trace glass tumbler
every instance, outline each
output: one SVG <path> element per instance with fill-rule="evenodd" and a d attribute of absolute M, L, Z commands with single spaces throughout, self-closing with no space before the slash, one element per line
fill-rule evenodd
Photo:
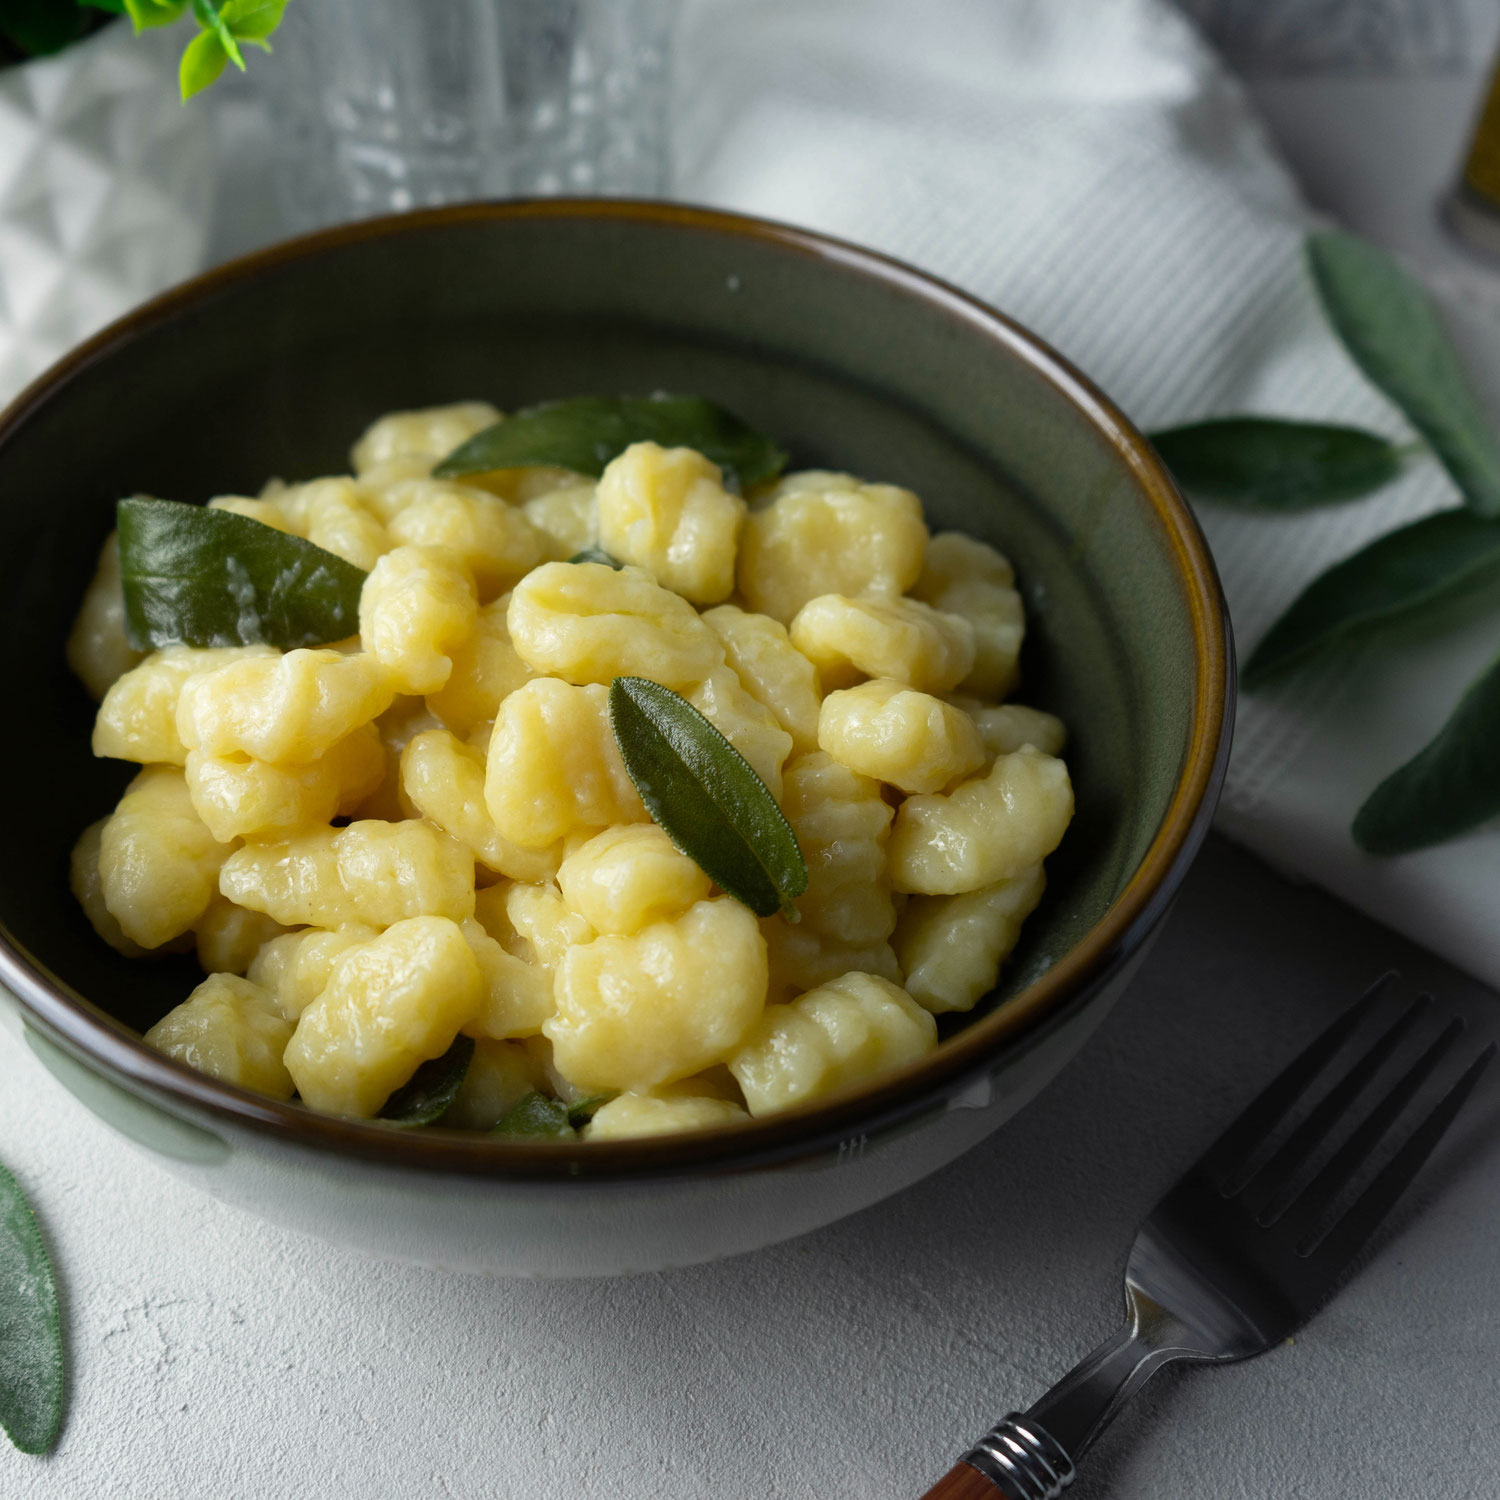
<path fill-rule="evenodd" d="M 284 214 L 292 228 L 303 229 L 370 215 L 481 197 L 576 195 L 660 196 L 668 187 L 667 101 L 671 27 L 678 0 L 298 0 L 289 6 L 271 58 L 258 71 L 270 108 L 277 190 Z"/>

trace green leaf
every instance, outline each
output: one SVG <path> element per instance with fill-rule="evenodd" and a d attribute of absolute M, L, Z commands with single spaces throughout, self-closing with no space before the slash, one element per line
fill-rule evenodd
<path fill-rule="evenodd" d="M 1440 843 L 1500 813 L 1500 663 L 1498 659 L 1472 684 L 1434 740 L 1380 784 L 1361 807 L 1353 823 L 1353 836 L 1361 848 L 1374 855 L 1393 855 Z"/>
<path fill-rule="evenodd" d="M 187 8 L 188 0 L 124 0 L 125 10 L 130 17 L 137 33 L 153 28 L 169 25 L 177 21 Z"/>
<path fill-rule="evenodd" d="M 650 814 L 682 852 L 689 856 L 726 892 L 763 918 L 781 911 L 791 920 L 798 920 L 793 900 L 805 891 L 809 876 L 793 830 L 764 782 L 720 731 L 680 695 L 661 685 L 640 677 L 617 677 L 610 687 L 609 704 L 612 726 L 626 769 Z"/>
<path fill-rule="evenodd" d="M 1257 509 L 1290 511 L 1356 498 L 1388 484 L 1401 473 L 1402 451 L 1381 436 L 1351 427 L 1252 417 L 1232 417 L 1199 422 L 1151 434 L 1151 442 L 1183 488 L 1204 498 Z"/>
<path fill-rule="evenodd" d="M 179 68 L 179 86 L 182 100 L 186 101 L 214 83 L 222 73 L 228 61 L 228 56 L 219 37 L 214 32 L 203 31 L 193 38 L 183 53 Z"/>
<path fill-rule="evenodd" d="M 566 560 L 572 564 L 594 563 L 607 566 L 617 571 L 623 567 L 622 563 L 604 550 L 596 546 L 591 546 L 583 549 Z"/>
<path fill-rule="evenodd" d="M 785 465 L 787 455 L 769 438 L 753 430 L 724 408 L 702 397 L 658 394 L 643 398 L 583 397 L 545 403 L 521 410 L 473 436 L 433 469 L 435 477 L 451 478 L 498 469 L 541 465 L 556 466 L 594 477 L 631 444 L 649 440 L 666 447 L 687 447 L 702 453 L 723 470 L 726 483 L 739 489 L 775 477 Z"/>
<path fill-rule="evenodd" d="M 0 1424 L 18 1450 L 39 1455 L 52 1447 L 60 1427 L 63 1401 L 64 1363 L 57 1291 L 51 1265 L 33 1213 L 15 1178 L 0 1165 Z"/>
<path fill-rule="evenodd" d="M 0 33 L 22 53 L 31 57 L 49 56 L 56 53 L 86 34 L 90 24 L 89 19 L 72 0 L 0 0 Z"/>
<path fill-rule="evenodd" d="M 436 1123 L 452 1104 L 464 1081 L 474 1054 L 475 1044 L 471 1038 L 460 1035 L 443 1055 L 420 1065 L 407 1083 L 391 1095 L 380 1114 L 382 1120 L 404 1126 L 423 1126 Z"/>
<path fill-rule="evenodd" d="M 221 11 L 219 0 L 191 0 L 194 16 L 203 32 L 216 36 L 227 57 L 243 72 L 245 65 L 236 40 Z"/>
<path fill-rule="evenodd" d="M 1310 268 L 1329 320 L 1361 369 L 1405 414 L 1430 445 L 1464 495 L 1467 505 L 1481 516 L 1500 516 L 1500 449 L 1466 377 L 1447 334 L 1423 286 L 1391 257 L 1354 235 L 1329 230 L 1309 236 L 1307 251 Z"/>
<path fill-rule="evenodd" d="M 1315 578 L 1261 639 L 1242 671 L 1242 683 L 1252 690 L 1304 658 L 1359 629 L 1436 600 L 1500 564 L 1500 522 L 1485 520 L 1466 510 L 1456 509 L 1432 515 L 1386 534 Z"/>
<path fill-rule="evenodd" d="M 561 1101 L 538 1092 L 533 1092 L 522 1099 L 505 1114 L 490 1131 L 490 1135 L 523 1138 L 574 1139 L 576 1134 L 569 1116 L 569 1107 Z"/>
<path fill-rule="evenodd" d="M 366 573 L 343 559 L 309 542 L 232 512 L 142 497 L 119 501 L 117 513 L 127 633 L 137 649 L 170 645 L 221 646 L 264 642 L 286 649 L 340 641 L 357 633 L 359 595 Z"/>
<path fill-rule="evenodd" d="M 567 1120 L 573 1127 L 581 1127 L 589 1122 L 597 1110 L 616 1096 L 609 1094 L 601 1094 L 576 1101 L 567 1107 Z"/>
<path fill-rule="evenodd" d="M 225 0 L 219 14 L 237 41 L 265 45 L 265 39 L 275 32 L 281 23 L 287 0 Z"/>

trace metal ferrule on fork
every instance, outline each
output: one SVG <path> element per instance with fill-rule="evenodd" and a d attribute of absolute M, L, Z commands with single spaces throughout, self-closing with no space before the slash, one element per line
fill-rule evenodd
<path fill-rule="evenodd" d="M 1019 1412 L 1006 1417 L 962 1457 L 962 1461 L 977 1470 L 1017 1500 L 1056 1500 L 1073 1481 L 1076 1471 L 1068 1455 L 1041 1426 Z"/>

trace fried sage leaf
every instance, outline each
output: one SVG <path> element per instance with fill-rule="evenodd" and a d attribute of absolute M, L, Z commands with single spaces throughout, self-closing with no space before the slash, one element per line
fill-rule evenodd
<path fill-rule="evenodd" d="M 612 725 L 627 771 L 652 817 L 682 852 L 694 860 L 723 890 L 762 917 L 782 912 L 795 921 L 794 899 L 805 891 L 809 875 L 792 829 L 765 783 L 717 728 L 678 694 L 646 678 L 620 677 L 613 681 L 608 698 Z"/>
<path fill-rule="evenodd" d="M 1253 689 L 1332 642 L 1363 627 L 1436 600 L 1488 570 L 1500 567 L 1500 522 L 1486 520 L 1466 510 L 1456 509 L 1432 515 L 1386 534 L 1315 578 L 1259 642 L 1241 673 L 1245 687 Z"/>
<path fill-rule="evenodd" d="M 1469 383 L 1447 333 L 1424 287 L 1391 257 L 1364 240 L 1344 232 L 1328 231 L 1310 235 L 1307 246 L 1309 265 L 1326 313 L 1342 341 L 1366 375 L 1398 406 L 1427 441 L 1462 492 L 1469 507 L 1482 516 L 1500 516 L 1500 448 Z"/>
<path fill-rule="evenodd" d="M 33 1213 L 15 1178 L 0 1165 L 0 1424 L 18 1450 L 39 1455 L 52 1447 L 61 1423 L 64 1382 L 64 1363 L 58 1300 L 53 1271 Z"/>
<path fill-rule="evenodd" d="M 117 515 L 127 633 L 136 649 L 182 644 L 203 647 L 266 643 L 285 649 L 322 645 L 357 633 L 359 598 L 366 572 L 308 541 L 233 512 L 143 497 L 119 501 Z"/>
<path fill-rule="evenodd" d="M 420 1065 L 407 1083 L 391 1095 L 380 1115 L 384 1121 L 405 1126 L 421 1126 L 436 1123 L 452 1104 L 464 1081 L 475 1050 L 473 1039 L 460 1035 L 443 1055 Z"/>
<path fill-rule="evenodd" d="M 610 461 L 635 442 L 653 441 L 664 447 L 687 447 L 702 453 L 722 469 L 727 483 L 741 489 L 778 475 L 788 456 L 768 437 L 751 428 L 728 410 L 702 397 L 662 394 L 645 397 L 581 397 L 544 403 L 521 410 L 473 436 L 434 468 L 435 477 L 454 478 L 492 470 L 537 465 L 555 466 L 598 478 Z"/>
<path fill-rule="evenodd" d="M 607 566 L 617 571 L 621 570 L 623 564 L 607 552 L 596 546 L 590 546 L 581 550 L 566 560 L 573 564 L 594 563 Z"/>
<path fill-rule="evenodd" d="M 1356 843 L 1369 854 L 1393 855 L 1440 843 L 1500 813 L 1500 663 L 1498 659 L 1471 685 L 1442 729 L 1415 757 L 1396 770 L 1377 787 L 1357 813 L 1352 830 Z"/>
<path fill-rule="evenodd" d="M 568 1106 L 562 1101 L 534 1091 L 520 1100 L 493 1127 L 490 1134 L 494 1136 L 521 1138 L 570 1139 L 576 1134 L 570 1118 Z"/>
<path fill-rule="evenodd" d="M 1202 421 L 1151 434 L 1151 441 L 1184 490 L 1207 499 L 1262 510 L 1293 511 L 1360 497 L 1386 485 L 1401 473 L 1401 450 L 1381 436 L 1353 427 L 1257 417 L 1234 417 Z"/>

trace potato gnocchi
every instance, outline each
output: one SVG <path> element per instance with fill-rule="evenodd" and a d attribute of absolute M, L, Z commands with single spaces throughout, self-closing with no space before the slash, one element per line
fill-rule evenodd
<path fill-rule="evenodd" d="M 1043 867 L 1074 812 L 1060 720 L 1012 701 L 1026 620 L 1010 562 L 987 543 L 951 532 L 932 537 L 911 491 L 822 470 L 791 473 L 741 492 L 732 475 L 697 451 L 637 441 L 609 462 L 598 480 L 539 465 L 445 480 L 432 471 L 455 448 L 502 418 L 484 402 L 382 416 L 353 445 L 351 473 L 210 502 L 327 549 L 364 571 L 356 637 L 319 647 L 132 648 L 126 634 L 119 547 L 110 537 L 68 643 L 69 663 L 97 701 L 93 752 L 136 767 L 117 808 L 85 831 L 74 850 L 70 884 L 99 938 L 130 959 L 195 951 L 207 978 L 145 1034 L 153 1048 L 228 1084 L 345 1117 L 376 1117 L 423 1063 L 473 1047 L 444 1126 L 485 1132 L 536 1092 L 593 1113 L 582 1137 L 598 1141 L 725 1127 L 860 1085 L 937 1047 L 937 1016 L 970 1011 L 992 989 L 1045 885 Z M 736 747 L 782 808 L 809 873 L 795 916 L 760 917 L 723 890 L 652 821 L 613 736 L 608 685 L 628 674 L 678 692 Z"/>

